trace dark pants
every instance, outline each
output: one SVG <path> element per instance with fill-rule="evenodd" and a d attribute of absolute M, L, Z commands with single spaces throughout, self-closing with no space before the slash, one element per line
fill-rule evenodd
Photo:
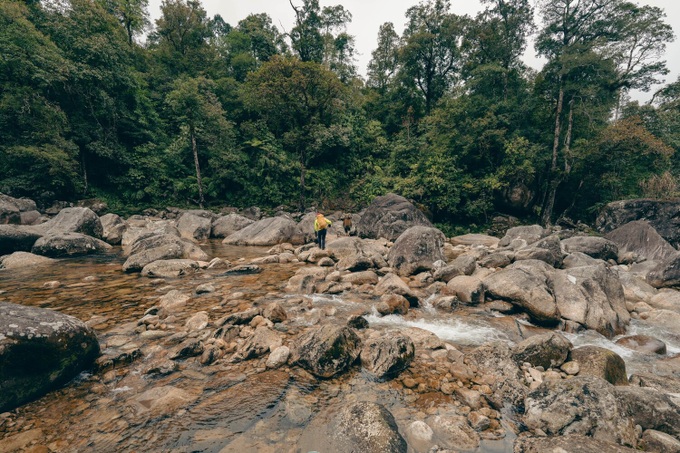
<path fill-rule="evenodd" d="M 317 232 L 318 244 L 320 249 L 324 250 L 325 248 L 326 237 L 327 231 L 326 229 L 322 229 Z"/>

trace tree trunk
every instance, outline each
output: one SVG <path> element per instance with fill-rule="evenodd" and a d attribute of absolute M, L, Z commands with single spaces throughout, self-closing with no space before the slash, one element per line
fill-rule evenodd
<path fill-rule="evenodd" d="M 81 165 L 83 173 L 84 190 L 84 194 L 87 194 L 89 186 L 87 169 L 85 161 L 84 155 L 81 154 Z"/>
<path fill-rule="evenodd" d="M 300 203 L 299 207 L 301 212 L 305 212 L 305 170 L 306 172 L 305 163 L 305 156 L 304 151 L 300 151 L 300 199 L 299 203 Z"/>
<path fill-rule="evenodd" d="M 548 184 L 541 217 L 542 224 L 547 227 L 551 224 L 551 220 L 557 188 L 560 182 L 556 176 L 560 134 L 561 134 L 561 116 L 563 108 L 564 91 L 560 77 L 560 84 L 557 107 L 555 117 L 555 126 L 551 165 L 547 180 Z"/>
<path fill-rule="evenodd" d="M 190 127 L 190 136 L 196 172 L 199 194 L 199 206 L 202 210 L 204 202 L 204 198 L 201 175 L 199 162 L 197 148 L 195 133 L 195 129 L 192 124 Z"/>

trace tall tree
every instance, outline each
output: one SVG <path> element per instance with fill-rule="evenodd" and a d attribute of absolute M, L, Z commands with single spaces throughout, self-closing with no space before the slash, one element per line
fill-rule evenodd
<path fill-rule="evenodd" d="M 249 77 L 244 86 L 243 97 L 245 105 L 250 109 L 263 117 L 276 137 L 281 140 L 291 154 L 297 155 L 299 169 L 300 209 L 305 209 L 306 175 L 310 162 L 325 151 L 318 144 L 332 138 L 338 130 L 334 126 L 342 113 L 346 89 L 336 75 L 318 63 L 301 61 L 296 58 L 275 56 Z"/>
<path fill-rule="evenodd" d="M 378 34 L 378 41 L 376 49 L 372 53 L 372 57 L 368 65 L 368 77 L 367 84 L 369 87 L 376 88 L 379 92 L 384 93 L 389 83 L 393 80 L 397 73 L 399 65 L 399 59 L 400 39 L 394 28 L 393 23 L 387 22 L 380 26 Z"/>
<path fill-rule="evenodd" d="M 128 43 L 132 45 L 135 37 L 140 36 L 150 25 L 148 9 L 148 0 L 99 0 L 110 13 L 117 17 L 121 24 L 124 28 L 128 37 Z"/>
<path fill-rule="evenodd" d="M 425 0 L 419 4 L 408 9 L 406 15 L 408 22 L 403 35 L 404 45 L 402 52 L 403 69 L 406 75 L 420 92 L 424 100 L 426 114 L 429 113 L 439 99 L 454 85 L 457 72 L 460 68 L 460 49 L 466 18 L 450 13 L 450 2 L 446 0 Z"/>

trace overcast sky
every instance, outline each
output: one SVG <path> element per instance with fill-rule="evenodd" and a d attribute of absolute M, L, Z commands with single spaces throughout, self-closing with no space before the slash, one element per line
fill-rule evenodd
<path fill-rule="evenodd" d="M 352 21 L 347 31 L 356 38 L 357 62 L 360 74 L 365 75 L 367 66 L 377 42 L 377 36 L 380 25 L 386 22 L 394 22 L 396 32 L 401 34 L 405 24 L 405 13 L 407 9 L 419 3 L 419 0 L 320 0 L 321 7 L 341 4 L 354 16 Z M 293 26 L 295 16 L 289 0 L 200 0 L 210 17 L 220 14 L 227 23 L 234 25 L 251 13 L 267 12 L 277 27 L 284 32 L 290 31 Z M 667 47 L 665 59 L 671 72 L 666 78 L 666 83 L 675 81 L 680 73 L 680 0 L 637 0 L 637 4 L 656 6 L 665 10 L 667 15 L 666 20 L 674 29 L 676 40 Z M 466 14 L 473 16 L 482 9 L 478 0 L 451 0 L 451 12 L 461 15 Z M 543 63 L 535 57 L 535 51 L 531 45 L 525 54 L 525 63 L 539 70 Z M 153 20 L 158 17 L 161 0 L 150 0 L 150 12 Z M 652 94 L 634 94 L 635 99 L 647 100 Z M 301 5 L 303 0 L 292 0 L 295 5 Z"/>

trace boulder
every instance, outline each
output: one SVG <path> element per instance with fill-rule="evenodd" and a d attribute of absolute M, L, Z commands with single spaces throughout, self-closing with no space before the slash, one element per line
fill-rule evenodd
<path fill-rule="evenodd" d="M 509 404 L 514 410 L 521 411 L 524 406 L 524 400 L 528 389 L 524 384 L 524 377 L 519 367 L 512 356 L 512 350 L 506 342 L 496 341 L 481 345 L 466 354 L 466 362 L 477 367 L 479 376 L 489 376 L 488 381 L 492 391 L 487 397 L 491 406 L 498 410 L 504 408 Z"/>
<path fill-rule="evenodd" d="M 21 216 L 19 207 L 15 203 L 14 198 L 1 194 L 0 195 L 0 225 L 13 224 L 17 225 L 21 224 Z"/>
<path fill-rule="evenodd" d="M 151 233 L 141 235 L 128 246 L 129 252 L 129 256 L 123 266 L 124 272 L 132 272 L 141 271 L 148 264 L 159 260 L 182 259 L 188 259 L 196 261 L 209 261 L 209 256 L 196 245 L 173 234 L 163 234 Z"/>
<path fill-rule="evenodd" d="M 412 307 L 417 307 L 419 304 L 419 298 L 400 277 L 392 273 L 388 273 L 380 279 L 374 290 L 375 294 L 379 296 L 386 294 L 395 294 L 404 296 L 409 302 Z"/>
<path fill-rule="evenodd" d="M 673 311 L 661 309 L 657 310 L 654 310 L 644 317 L 644 321 L 649 324 L 659 327 L 670 333 L 677 332 L 678 326 L 680 326 L 680 313 Z"/>
<path fill-rule="evenodd" d="M 15 269 L 19 268 L 55 264 L 57 260 L 42 256 L 26 252 L 15 252 L 9 255 L 0 256 L 0 269 Z"/>
<path fill-rule="evenodd" d="M 30 228 L 20 226 L 0 224 L 0 255 L 8 254 L 19 251 L 27 252 L 31 250 L 34 244 L 42 235 Z"/>
<path fill-rule="evenodd" d="M 679 252 L 651 226 L 648 221 L 642 220 L 637 220 L 625 224 L 607 233 L 605 237 L 617 245 L 621 255 L 627 254 L 631 254 L 639 259 L 664 261 L 671 258 Z"/>
<path fill-rule="evenodd" d="M 514 258 L 515 261 L 526 260 L 538 260 L 543 261 L 553 267 L 561 267 L 563 260 L 563 254 L 559 237 L 556 235 L 551 235 L 529 245 L 522 247 L 515 251 Z"/>
<path fill-rule="evenodd" d="M 637 436 L 633 420 L 619 407 L 613 386 L 601 378 L 589 376 L 578 376 L 571 379 L 544 380 L 540 386 L 527 395 L 523 422 L 531 430 L 540 430 L 549 436 L 568 435 L 590 436 L 604 442 L 627 445 L 633 448 L 637 446 Z"/>
<path fill-rule="evenodd" d="M 433 274 L 434 280 L 441 281 L 448 283 L 452 278 L 463 275 L 468 276 L 473 274 L 476 268 L 476 261 L 472 255 L 461 255 L 453 260 L 450 264 L 436 270 Z"/>
<path fill-rule="evenodd" d="M 646 277 L 647 282 L 652 286 L 656 288 L 675 287 L 680 285 L 680 253 L 677 254 L 653 267 Z"/>
<path fill-rule="evenodd" d="M 172 259 L 168 260 L 160 260 L 154 261 L 144 266 L 141 271 L 141 276 L 156 278 L 175 278 L 194 273 L 199 267 L 196 261 L 184 259 Z"/>
<path fill-rule="evenodd" d="M 219 217 L 212 222 L 211 233 L 211 237 L 218 238 L 225 238 L 254 223 L 255 221 L 243 216 L 233 213 Z"/>
<path fill-rule="evenodd" d="M 353 330 L 345 326 L 324 326 L 312 330 L 301 336 L 293 345 L 290 359 L 291 363 L 297 364 L 316 376 L 324 378 L 330 378 L 348 369 L 357 359 L 361 350 L 361 341 Z"/>
<path fill-rule="evenodd" d="M 322 452 L 349 453 L 362 452 L 376 452 L 407 453 L 407 445 L 400 433 L 393 415 L 382 405 L 366 401 L 344 402 L 339 407 L 331 406 L 315 416 L 302 433 L 297 445 L 298 451 L 311 452 L 315 451 Z"/>
<path fill-rule="evenodd" d="M 561 241 L 561 244 L 565 252 L 569 253 L 580 252 L 596 259 L 607 260 L 617 260 L 618 256 L 618 246 L 612 241 L 602 237 L 588 236 L 575 236 Z"/>
<path fill-rule="evenodd" d="M 591 453 L 595 452 L 602 453 L 632 453 L 639 452 L 639 450 L 623 446 L 617 443 L 607 442 L 584 435 L 560 435 L 548 437 L 534 437 L 524 436 L 518 437 L 514 444 L 513 453 Z"/>
<path fill-rule="evenodd" d="M 240 346 L 232 360 L 236 359 L 245 360 L 260 357 L 274 350 L 282 345 L 282 340 L 279 334 L 264 325 L 261 325 L 256 328 L 254 333 Z"/>
<path fill-rule="evenodd" d="M 482 282 L 478 277 L 474 276 L 459 275 L 450 280 L 447 284 L 447 289 L 455 294 L 456 296 L 461 302 L 469 304 L 478 304 L 484 302 L 484 287 Z"/>
<path fill-rule="evenodd" d="M 680 291 L 668 289 L 664 289 L 655 293 L 648 299 L 646 301 L 652 308 L 667 310 L 678 312 L 680 313 Z"/>
<path fill-rule="evenodd" d="M 388 195 L 376 197 L 365 211 L 361 218 L 356 224 L 357 233 L 360 237 L 377 239 L 381 237 L 394 242 L 404 231 L 414 226 L 419 226 L 432 227 L 431 222 L 426 218 L 424 214 L 405 198 L 395 194 L 386 194 Z"/>
<path fill-rule="evenodd" d="M 396 294 L 384 294 L 381 298 L 380 303 L 376 305 L 376 309 L 382 316 L 393 314 L 397 314 L 404 315 L 408 313 L 410 305 L 408 300 L 404 296 Z"/>
<path fill-rule="evenodd" d="M 450 243 L 455 246 L 455 245 L 474 246 L 482 246 L 490 248 L 494 248 L 498 246 L 500 239 L 496 237 L 488 235 L 482 234 L 467 234 L 465 235 L 455 236 L 450 239 Z"/>
<path fill-rule="evenodd" d="M 510 302 L 526 311 L 535 322 L 546 324 L 555 324 L 561 317 L 554 297 L 551 291 L 548 277 L 542 267 L 534 265 L 530 266 L 526 265 L 522 267 L 514 265 L 486 276 L 482 281 L 486 294 L 486 299 L 498 299 Z"/>
<path fill-rule="evenodd" d="M 591 266 L 605 263 L 602 260 L 593 258 L 585 253 L 579 252 L 572 252 L 567 255 L 564 259 L 562 265 L 562 269 L 570 269 L 578 267 Z"/>
<path fill-rule="evenodd" d="M 36 231 L 42 235 L 66 233 L 79 233 L 101 239 L 103 232 L 103 228 L 100 219 L 91 209 L 83 207 L 70 207 L 61 210 L 54 218 L 42 224 L 32 227 Z"/>
<path fill-rule="evenodd" d="M 614 385 L 627 386 L 628 382 L 625 363 L 619 355 L 608 349 L 595 346 L 582 346 L 571 351 L 569 357 L 569 361 L 574 361 L 579 363 L 580 369 L 579 376 L 593 376 L 605 380 Z"/>
<path fill-rule="evenodd" d="M 389 265 L 398 272 L 399 275 L 406 276 L 413 275 L 419 272 L 432 270 L 434 261 L 444 260 L 442 248 L 446 238 L 442 232 L 435 228 L 423 226 L 413 226 L 402 233 L 388 253 L 387 258 Z"/>
<path fill-rule="evenodd" d="M 294 221 L 283 217 L 274 217 L 272 218 L 266 218 L 253 223 L 230 235 L 223 240 L 223 244 L 258 246 L 270 246 L 282 243 L 301 244 L 304 242 L 303 235 L 298 226 Z"/>
<path fill-rule="evenodd" d="M 176 222 L 176 226 L 182 238 L 195 242 L 203 242 L 209 239 L 211 231 L 211 218 L 208 218 L 187 212 L 184 212 Z"/>
<path fill-rule="evenodd" d="M 51 257 L 58 257 L 91 254 L 107 252 L 111 249 L 111 245 L 99 239 L 79 233 L 52 233 L 42 237 L 36 241 L 31 250 L 31 253 Z"/>
<path fill-rule="evenodd" d="M 654 430 L 644 430 L 641 442 L 641 446 L 646 451 L 653 451 L 661 453 L 680 453 L 680 440 L 674 437 L 662 432 Z"/>
<path fill-rule="evenodd" d="M 506 233 L 497 245 L 500 247 L 507 247 L 514 241 L 518 239 L 526 241 L 527 244 L 532 244 L 549 235 L 549 231 L 538 225 L 530 225 L 528 226 L 519 226 L 508 229 Z"/>
<path fill-rule="evenodd" d="M 109 213 L 99 218 L 103 229 L 102 236 L 103 240 L 112 245 L 119 245 L 122 241 L 123 235 L 129 226 L 121 217 L 112 213 Z"/>
<path fill-rule="evenodd" d="M 613 202 L 605 206 L 601 211 L 596 220 L 596 228 L 603 233 L 607 233 L 631 222 L 639 220 L 645 220 L 667 241 L 676 249 L 680 244 L 680 200 L 631 199 Z"/>
<path fill-rule="evenodd" d="M 518 365 L 528 362 L 534 367 L 542 367 L 546 370 L 550 368 L 558 368 L 565 362 L 573 346 L 571 342 L 559 333 L 553 332 L 544 334 L 534 335 L 519 343 L 512 348 L 512 356 Z"/>
<path fill-rule="evenodd" d="M 441 447 L 447 448 L 443 451 L 467 452 L 476 451 L 480 445 L 480 436 L 471 427 L 466 417 L 451 411 L 436 415 L 426 418 L 427 424 L 432 427 L 433 433 Z"/>
<path fill-rule="evenodd" d="M 361 359 L 362 367 L 367 370 L 378 379 L 388 379 L 396 377 L 400 372 L 408 368 L 415 356 L 415 347 L 411 338 L 399 333 L 389 332 L 380 337 L 368 339 L 363 345 L 360 355 Z"/>
<path fill-rule="evenodd" d="M 635 425 L 639 425 L 644 429 L 651 429 L 663 432 L 680 439 L 680 399 L 677 394 L 669 394 L 664 391 L 642 387 L 629 386 L 627 387 L 615 387 L 613 391 L 616 398 L 618 407 L 625 416 L 630 417 Z"/>
<path fill-rule="evenodd" d="M 64 384 L 93 365 L 100 351 L 99 344 L 93 330 L 78 319 L 52 310 L 0 302 L 0 389 L 0 412 L 5 412 L 43 395 L 49 391 Z"/>
<path fill-rule="evenodd" d="M 553 280 L 553 289 L 557 307 L 562 318 L 577 323 L 585 328 L 595 330 L 609 338 L 624 333 L 630 320 L 630 316 L 625 304 L 625 300 L 623 288 L 616 275 L 604 264 L 588 266 L 556 271 Z"/>
<path fill-rule="evenodd" d="M 634 335 L 630 336 L 626 336 L 618 339 L 615 343 L 620 346 L 640 352 L 647 353 L 665 355 L 667 350 L 666 344 L 662 340 L 645 335 Z"/>
<path fill-rule="evenodd" d="M 630 386 L 646 387 L 655 389 L 662 392 L 680 394 L 680 378 L 675 375 L 671 374 L 661 376 L 657 374 L 645 373 L 641 372 L 632 374 L 629 379 Z"/>

